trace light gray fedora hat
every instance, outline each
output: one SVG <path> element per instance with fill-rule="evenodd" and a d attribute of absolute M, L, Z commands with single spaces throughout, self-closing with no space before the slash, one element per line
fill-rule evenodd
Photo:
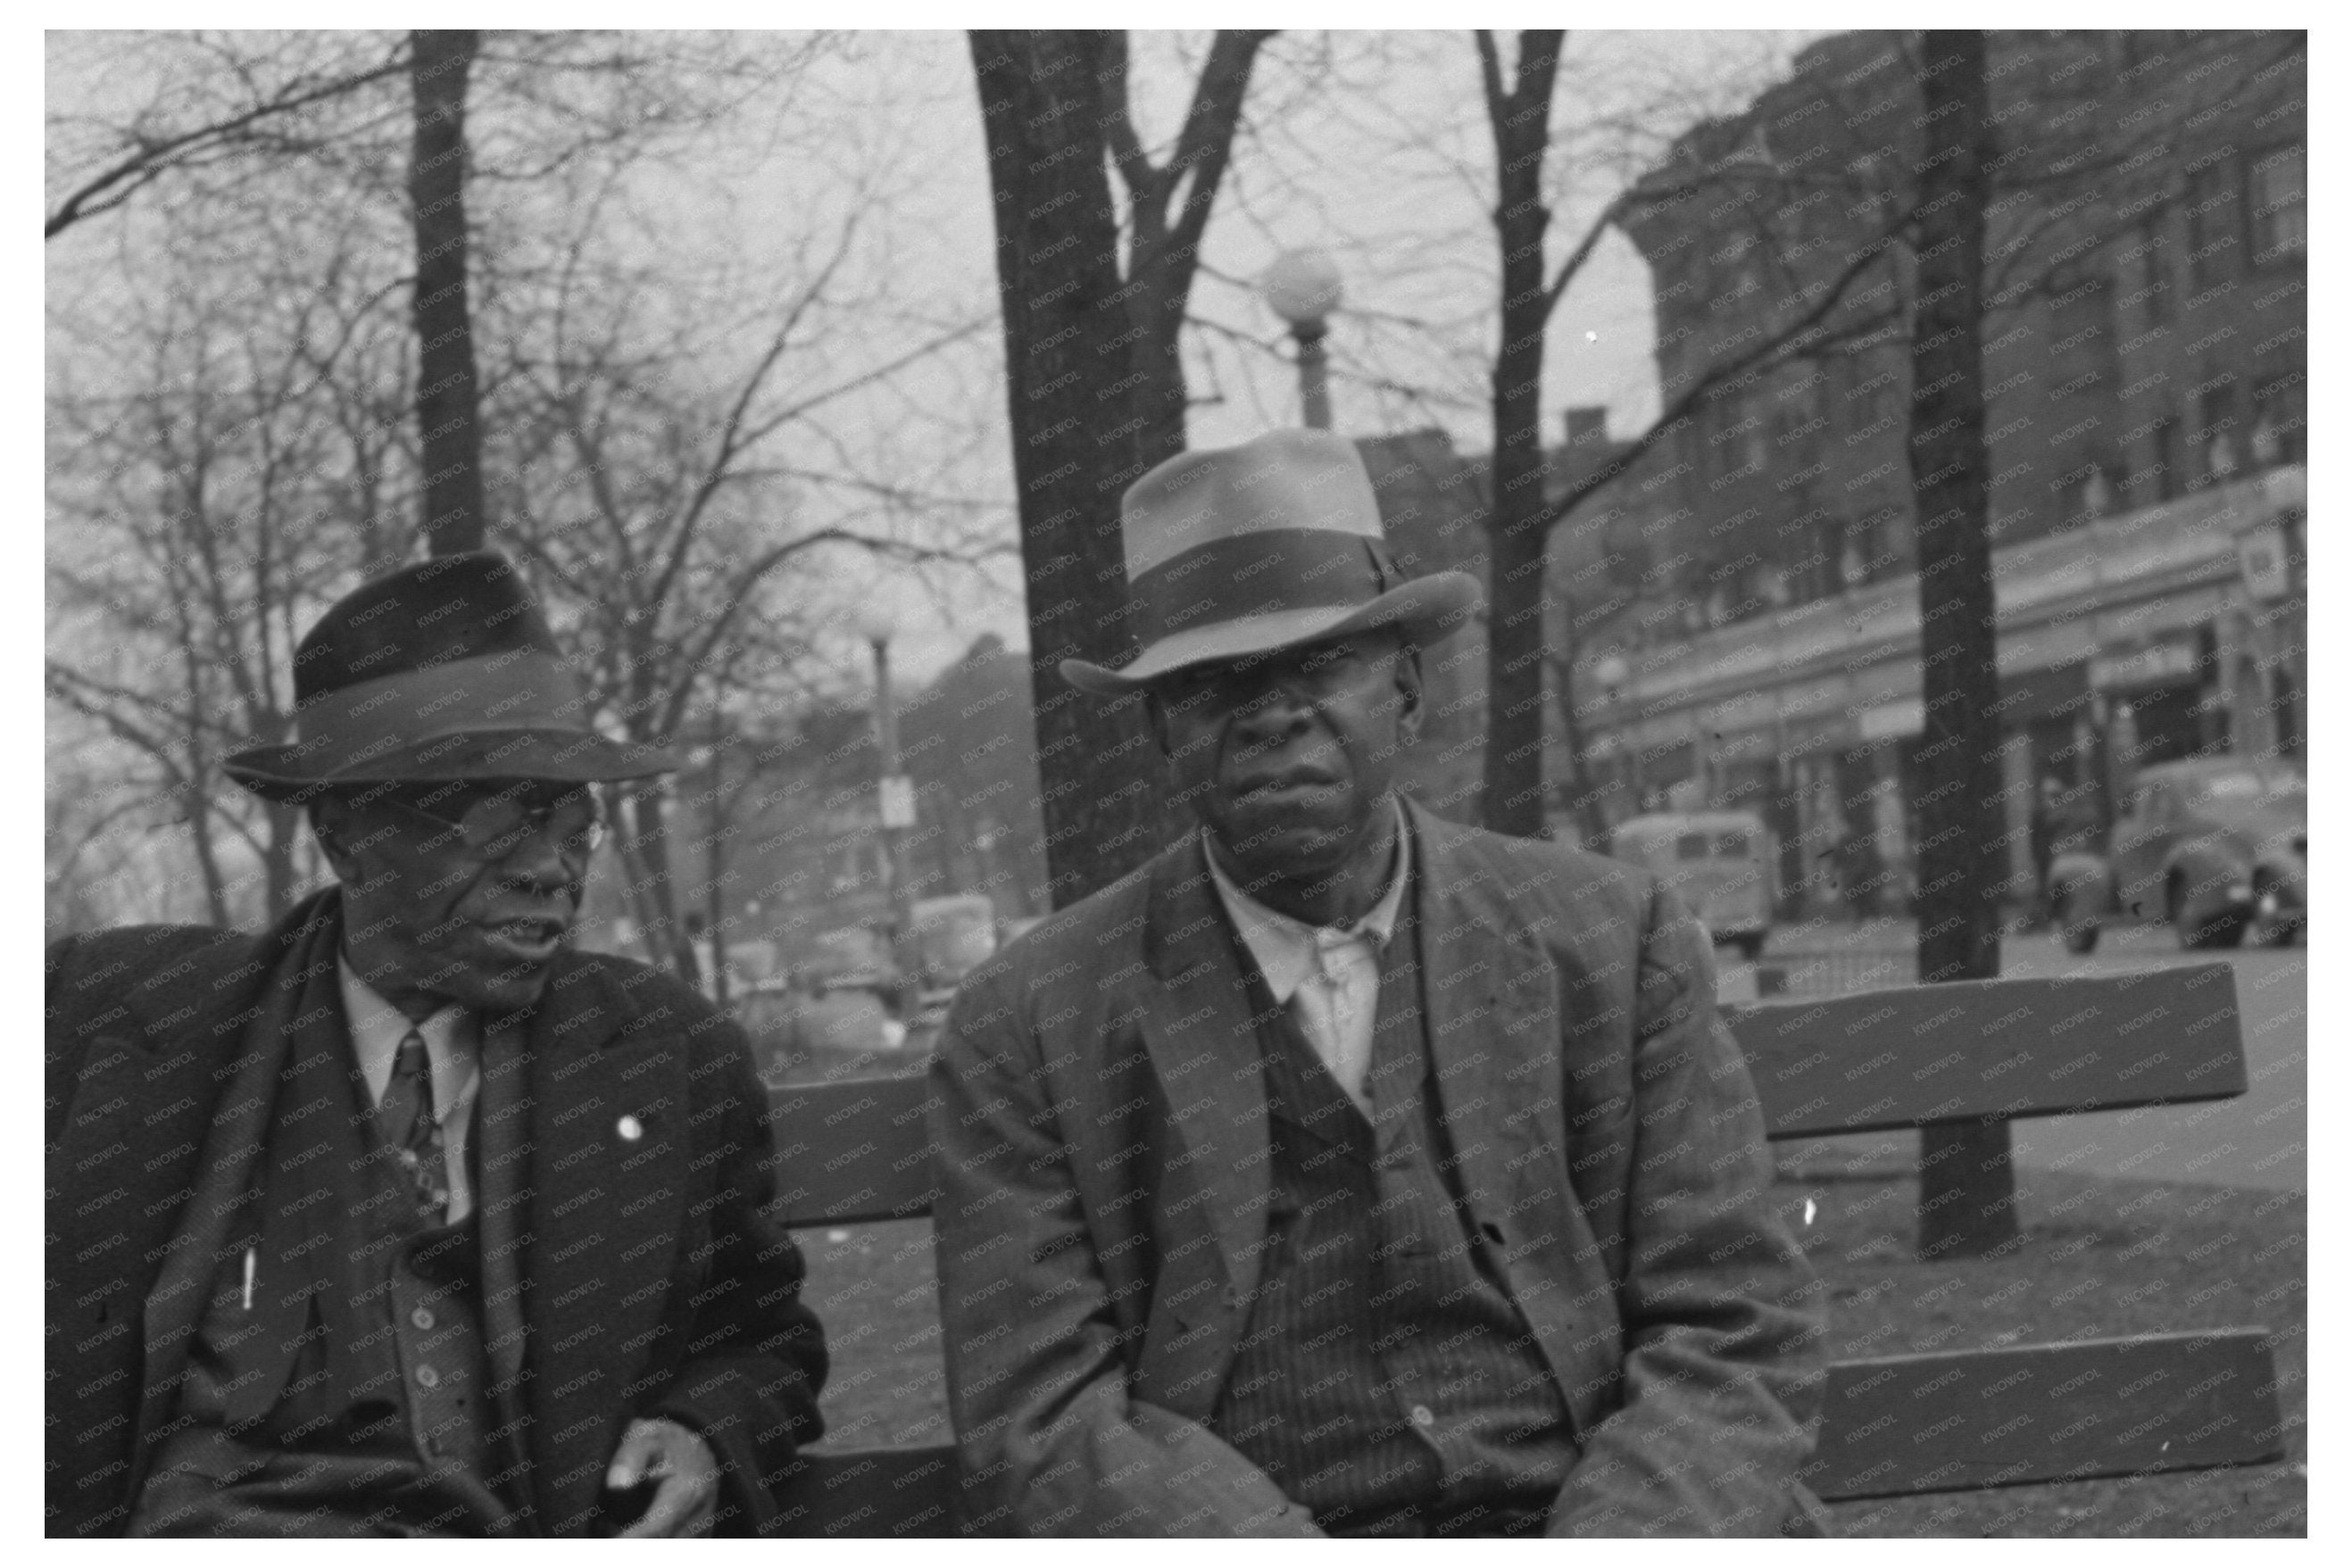
<path fill-rule="evenodd" d="M 1072 657 L 1058 665 L 1065 679 L 1090 693 L 1113 696 L 1192 666 L 1233 661 L 1301 644 L 1392 627 L 1424 648 L 1458 630 L 1476 612 L 1483 594 L 1475 577 L 1451 570 L 1406 580 L 1388 549 L 1371 481 L 1352 443 L 1327 432 L 1286 429 L 1230 448 L 1184 453 L 1156 466 L 1129 486 L 1122 498 L 1121 525 L 1134 658 L 1115 668 Z"/>

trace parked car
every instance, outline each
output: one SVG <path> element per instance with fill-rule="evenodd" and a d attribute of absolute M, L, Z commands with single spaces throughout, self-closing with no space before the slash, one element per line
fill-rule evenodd
<path fill-rule="evenodd" d="M 2251 929 L 2266 945 L 2292 944 L 2305 935 L 2306 887 L 2306 792 L 2303 773 L 2290 766 L 2236 758 L 2207 758 L 2156 765 L 2141 771 L 2111 832 L 2105 856 L 2076 852 L 2053 857 L 2051 873 L 2053 907 L 2070 949 L 2091 951 L 2102 917 L 2168 922 L 2186 948 L 2236 946 Z"/>
<path fill-rule="evenodd" d="M 921 1070 L 920 1052 L 909 1050 L 909 1030 L 905 1019 L 908 988 L 883 935 L 865 927 L 845 927 L 818 934 L 799 955 L 784 977 L 761 982 L 730 998 L 732 1009 L 751 1038 L 762 1078 L 774 1084 L 894 1074 Z"/>
<path fill-rule="evenodd" d="M 973 969 L 992 956 L 998 947 L 993 902 L 984 894 L 939 895 L 915 901 L 909 909 L 911 964 L 923 992 L 951 991 Z"/>
<path fill-rule="evenodd" d="M 1751 962 L 1760 952 L 1768 936 L 1776 896 L 1777 858 L 1773 835 L 1758 816 L 1743 811 L 1656 813 L 1629 818 L 1611 833 L 1609 853 L 1655 872 L 1704 922 L 1716 942 L 1733 944 Z"/>

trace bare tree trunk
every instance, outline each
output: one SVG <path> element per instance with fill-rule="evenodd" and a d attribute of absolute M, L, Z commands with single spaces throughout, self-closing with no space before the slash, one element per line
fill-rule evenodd
<path fill-rule="evenodd" d="M 638 852 L 635 808 L 628 803 L 633 786 L 611 783 L 602 789 L 605 818 L 611 828 L 613 843 L 624 880 L 622 891 L 631 917 L 635 921 L 650 962 L 659 962 L 652 934 L 658 925 L 657 909 L 648 894 L 649 879 Z"/>
<path fill-rule="evenodd" d="M 473 30 L 415 30 L 411 53 L 415 131 L 410 184 L 417 258 L 411 310 L 418 342 L 416 404 L 423 477 L 422 521 L 431 555 L 480 549 L 486 538 L 477 382 L 467 297 L 467 232 L 464 199 L 466 152 L 465 111 L 468 72 L 479 43 Z"/>
<path fill-rule="evenodd" d="M 1488 525 L 1489 555 L 1488 685 L 1482 818 L 1492 831 L 1532 838 L 1544 829 L 1542 722 L 1547 511 L 1540 409 L 1546 332 L 1554 298 L 1546 287 L 1544 242 L 1551 215 L 1541 193 L 1551 99 L 1563 32 L 1532 29 L 1521 33 L 1511 86 L 1504 89 L 1492 37 L 1477 35 L 1497 159 L 1497 204 L 1494 215 L 1501 259 L 1500 338 L 1490 385 L 1494 448 Z"/>
<path fill-rule="evenodd" d="M 184 811 L 205 896 L 210 925 L 225 929 L 236 925 L 228 902 L 226 888 L 210 833 L 212 807 L 201 791 L 192 789 Z"/>
<path fill-rule="evenodd" d="M 2008 862 L 2002 793 L 1981 342 L 1985 233 L 1993 147 L 1985 34 L 1978 30 L 1928 31 L 1921 72 L 1928 148 L 1920 183 L 1918 296 L 1914 325 L 1910 459 L 1916 506 L 1925 722 L 1918 809 L 1917 969 L 1924 982 L 1997 977 L 2000 971 L 1999 915 Z M 2002 1121 L 1939 1124 L 1923 1129 L 1919 1242 L 1922 1256 L 1980 1254 L 2017 1236 L 2008 1127 Z"/>
<path fill-rule="evenodd" d="M 708 880 L 705 895 L 705 921 L 711 938 L 712 998 L 722 1009 L 729 1004 L 729 990 L 727 954 L 728 935 L 723 883 L 726 859 L 725 837 L 730 824 L 724 794 L 724 743 L 714 715 L 711 752 L 712 762 L 706 853 Z"/>
<path fill-rule="evenodd" d="M 632 880 L 641 885 L 646 895 L 646 943 L 656 962 L 666 957 L 681 979 L 698 988 L 700 977 L 699 964 L 689 935 L 685 930 L 670 877 L 667 819 L 664 797 L 657 783 L 642 788 L 633 798 L 634 835 L 632 848 L 642 873 Z"/>
<path fill-rule="evenodd" d="M 1112 303 L 1123 284 L 1118 267 L 1118 237 L 1094 88 L 1104 60 L 1099 34 L 1034 31 L 972 35 L 991 162 L 1032 660 L 1032 682 L 1050 882 L 1057 905 L 1072 902 L 1146 861 L 1161 844 L 1160 766 L 1137 701 L 1096 699 L 1071 689 L 1057 671 L 1065 656 L 1116 663 L 1126 651 L 1123 558 L 1118 523 L 1120 486 L 1097 483 L 1107 474 L 1133 477 L 1183 445 L 1180 386 L 1172 419 L 1163 387 L 1107 389 L 1106 361 L 1125 368 L 1131 357 L 1114 341 L 1129 328 L 1129 312 Z"/>
<path fill-rule="evenodd" d="M 268 923 L 272 926 L 293 906 L 298 878 L 295 862 L 295 849 L 301 828 L 301 813 L 294 808 L 272 803 L 265 806 L 266 828 L 265 883 Z"/>
<path fill-rule="evenodd" d="M 1145 161 L 1127 117 L 1126 37 L 1117 32 L 976 31 L 971 37 L 989 152 L 1032 659 L 1032 681 L 1050 892 L 1057 907 L 1083 896 L 1145 862 L 1172 836 L 1161 799 L 1161 767 L 1136 699 L 1106 701 L 1080 695 L 1057 674 L 1063 657 L 1117 664 L 1129 650 L 1118 500 L 1127 484 L 1183 447 L 1185 393 L 1177 346 L 1199 237 L 1224 164 L 1260 34 L 1221 33 L 1213 46 L 1174 156 L 1156 169 Z M 1117 164 L 1134 201 L 1129 271 L 1120 273 L 1121 235 L 1108 172 Z"/>

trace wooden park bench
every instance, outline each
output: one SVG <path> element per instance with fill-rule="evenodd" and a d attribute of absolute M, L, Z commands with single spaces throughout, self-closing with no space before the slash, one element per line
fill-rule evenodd
<path fill-rule="evenodd" d="M 2046 1116 L 2227 1099 L 2248 1086 L 2232 968 L 2217 963 L 2091 977 L 1966 982 L 1724 1009 L 1747 1057 L 1775 1141 L 1909 1128 L 1939 1122 Z M 1817 1453 L 1801 1479 L 1832 1501 L 2250 1464 L 2283 1458 L 2283 1430 L 2267 1330 L 2250 1327 L 1895 1355 L 1832 1364 Z M 936 1192 L 928 1167 L 924 1079 L 856 1081 L 776 1092 L 782 1215 L 793 1227 L 839 1226 L 926 1217 Z M 955 1535 L 964 1519 L 954 1451 L 945 1444 L 815 1450 L 803 1457 L 784 1502 L 798 1532 L 853 1537 Z"/>

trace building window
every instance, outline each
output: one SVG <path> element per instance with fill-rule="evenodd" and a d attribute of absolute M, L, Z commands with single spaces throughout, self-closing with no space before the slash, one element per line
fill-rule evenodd
<path fill-rule="evenodd" d="M 2072 272 L 2053 280 L 2053 292 L 2048 303 L 2049 352 L 2052 360 L 2051 381 L 2072 397 L 2111 392 L 2117 379 L 2116 347 L 2107 277 L 2099 273 Z"/>
<path fill-rule="evenodd" d="M 2127 303 L 2137 310 L 2137 327 L 2147 331 L 2167 325 L 2171 317 L 2169 294 L 2170 256 L 2159 222 L 2151 220 L 2142 225 L 2137 245 L 2121 255 L 2125 292 L 2116 301 L 2120 308 Z M 2117 323 L 2117 337 L 2128 335 L 2120 319 Z"/>
<path fill-rule="evenodd" d="M 2224 378 L 2208 385 L 2200 394 L 2200 420 L 2195 440 L 2200 473 L 2209 483 L 2226 479 L 2242 465 L 2243 455 L 2239 448 L 2236 414 L 2237 387 L 2233 380 Z"/>
<path fill-rule="evenodd" d="M 2177 418 L 2166 414 L 2154 422 L 2151 436 L 2155 474 L 2159 499 L 2170 499 L 2183 493 L 2187 480 L 2180 425 Z"/>
<path fill-rule="evenodd" d="M 2254 395 L 2254 426 L 2249 434 L 2249 444 L 2258 465 L 2304 463 L 2305 415 L 2299 392 L 2303 378 L 2299 372 L 2270 379 L 2256 389 Z"/>
<path fill-rule="evenodd" d="M 2258 156 L 2251 165 L 2254 258 L 2259 266 L 2287 259 L 2301 260 L 2305 248 L 2305 148 L 2293 144 Z"/>
<path fill-rule="evenodd" d="M 2240 245 L 2241 193 L 2232 162 L 2225 160 L 2200 169 L 2191 178 L 2188 208 L 2192 287 L 2200 294 L 2226 281 L 2233 275 L 2231 252 Z"/>

